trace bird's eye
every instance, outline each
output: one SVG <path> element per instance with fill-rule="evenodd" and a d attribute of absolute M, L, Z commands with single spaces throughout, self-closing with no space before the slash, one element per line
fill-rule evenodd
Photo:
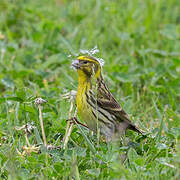
<path fill-rule="evenodd" d="M 87 61 L 83 61 L 83 64 L 87 64 L 89 62 Z"/>

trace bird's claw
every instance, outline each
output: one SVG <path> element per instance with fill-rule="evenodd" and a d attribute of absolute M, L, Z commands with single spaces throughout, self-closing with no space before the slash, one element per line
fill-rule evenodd
<path fill-rule="evenodd" d="M 72 118 L 66 120 L 66 121 L 70 121 L 70 123 L 74 124 L 78 124 L 88 129 L 88 127 L 84 124 L 79 121 L 78 121 L 76 117 L 72 117 Z"/>

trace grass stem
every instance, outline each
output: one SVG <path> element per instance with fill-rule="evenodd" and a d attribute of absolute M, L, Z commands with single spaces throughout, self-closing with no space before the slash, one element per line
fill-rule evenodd
<path fill-rule="evenodd" d="M 40 105 L 38 105 L 39 113 L 39 117 L 40 123 L 42 134 L 44 145 L 46 148 L 47 144 L 46 135 L 45 134 L 43 122 L 42 111 L 42 106 Z"/>

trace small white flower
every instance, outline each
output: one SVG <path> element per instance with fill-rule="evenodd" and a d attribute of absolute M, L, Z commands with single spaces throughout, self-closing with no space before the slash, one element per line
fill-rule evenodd
<path fill-rule="evenodd" d="M 33 129 L 36 128 L 33 124 L 33 121 L 32 123 L 28 123 L 20 127 L 17 127 L 16 125 L 15 130 L 19 131 L 22 130 L 26 133 L 31 134 Z"/>
<path fill-rule="evenodd" d="M 37 100 L 36 98 L 34 102 L 36 105 L 40 105 L 47 102 L 47 101 L 41 98 L 37 98 Z"/>
<path fill-rule="evenodd" d="M 65 99 L 70 99 L 68 100 L 76 99 L 77 93 L 77 91 L 73 90 L 71 90 L 71 91 L 67 93 L 62 95 L 62 98 Z"/>

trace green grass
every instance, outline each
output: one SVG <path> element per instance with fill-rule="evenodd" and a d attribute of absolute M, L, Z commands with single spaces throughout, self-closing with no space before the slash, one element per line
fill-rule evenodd
<path fill-rule="evenodd" d="M 35 0 L 0 0 L 0 144 L 0 179 L 7 179 L 130 179 L 180 179 L 180 173 L 180 40 L 180 0 L 111 0 L 98 1 L 92 0 L 88 1 L 80 0 L 73 1 L 61 0 Z M 68 101 L 61 98 L 61 95 L 71 90 L 75 90 L 77 86 L 77 73 L 70 68 L 71 60 L 67 55 L 79 53 L 80 49 L 92 49 L 96 44 L 101 52 L 97 56 L 102 58 L 106 61 L 103 70 L 105 78 L 110 89 L 122 106 L 128 113 L 133 121 L 142 129 L 149 133 L 148 138 L 143 139 L 134 132 L 129 131 L 122 145 L 107 144 L 103 141 L 98 144 L 95 134 L 94 136 L 82 127 L 83 133 L 79 128 L 74 126 L 67 148 L 47 151 L 41 145 L 41 153 L 32 153 L 23 157 L 18 155 L 17 150 L 23 152 L 23 146 L 27 146 L 23 133 L 15 130 L 16 126 L 20 127 L 27 123 L 33 123 L 36 128 L 28 137 L 31 144 L 38 145 L 42 140 L 37 108 L 33 102 L 36 97 L 41 97 L 49 102 L 44 105 L 43 115 L 45 130 L 49 144 L 55 144 L 61 147 L 66 128 L 66 122 L 70 105 Z M 120 158 L 126 152 L 127 160 L 122 164 Z M 88 138 L 92 146 L 85 140 L 84 135 Z M 93 146 L 96 150 L 95 154 Z"/>

